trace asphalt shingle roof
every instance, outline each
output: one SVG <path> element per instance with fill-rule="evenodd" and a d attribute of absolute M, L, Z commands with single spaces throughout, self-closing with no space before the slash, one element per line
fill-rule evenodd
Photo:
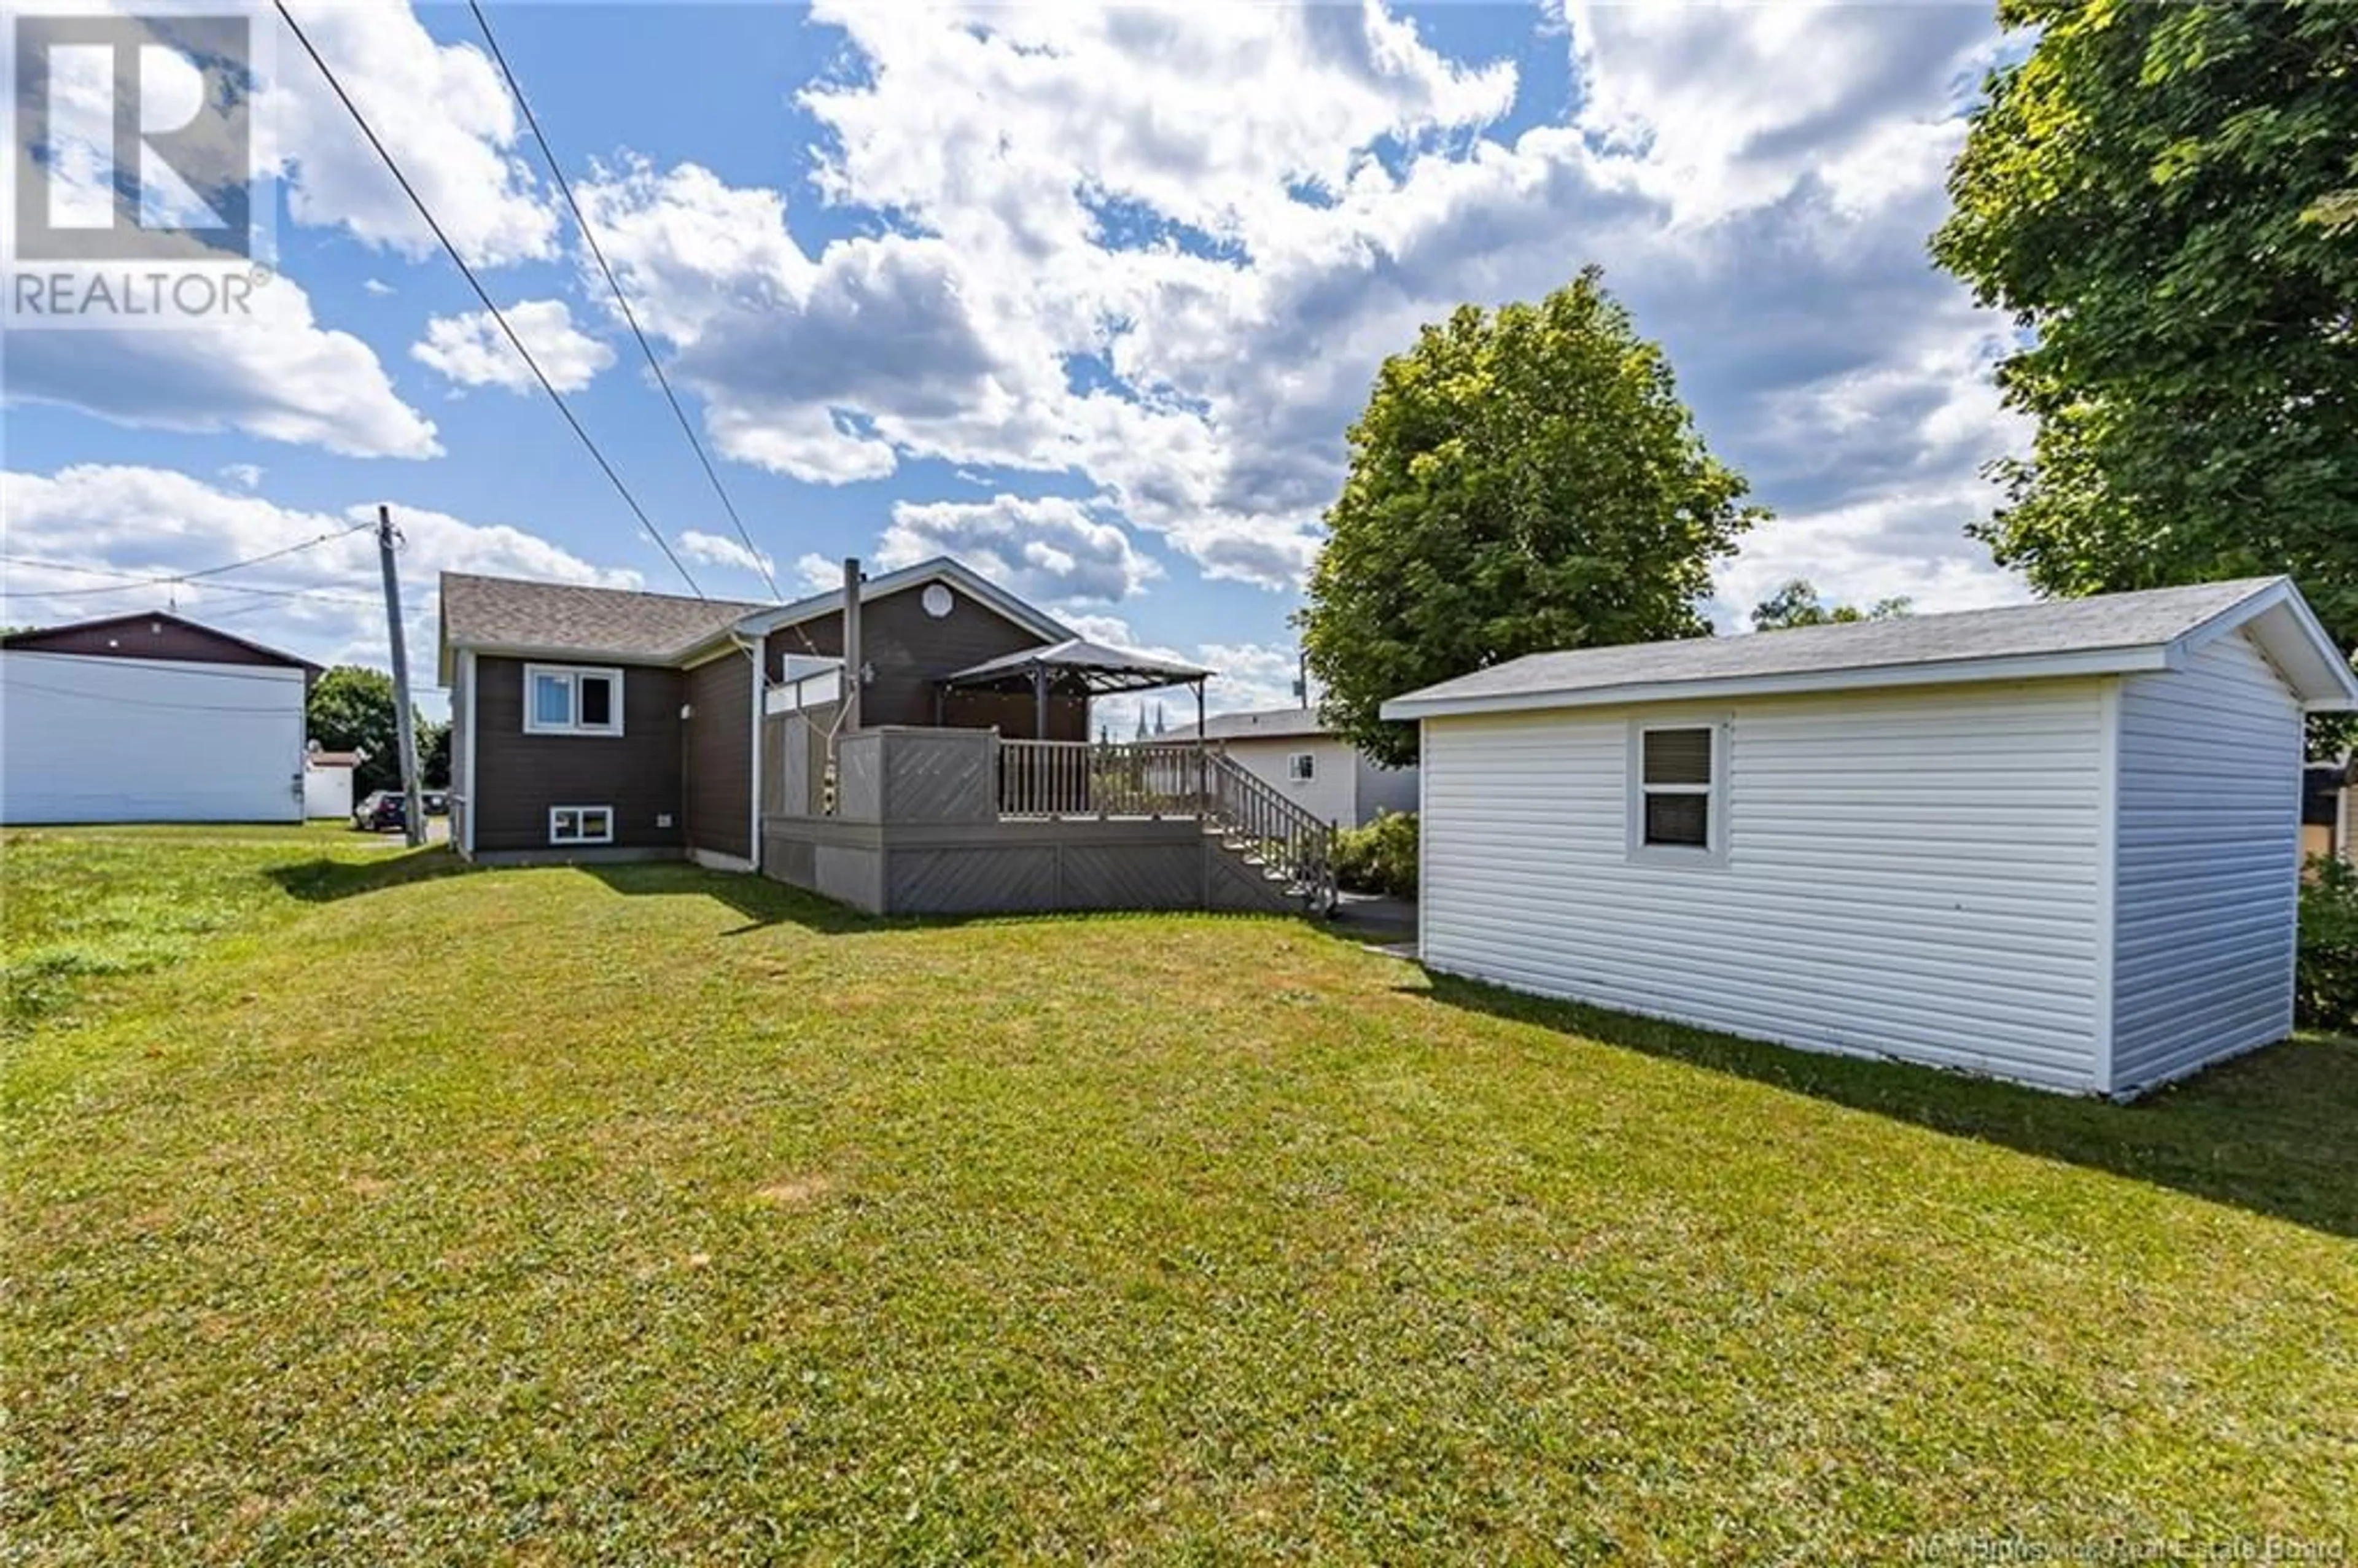
<path fill-rule="evenodd" d="M 439 581 L 444 637 L 450 645 L 634 656 L 661 661 L 681 656 L 748 614 L 771 607 L 761 604 L 444 572 Z"/>
<path fill-rule="evenodd" d="M 1530 655 L 1394 697 L 1394 703 L 1530 697 L 1644 687 L 1895 668 L 1915 665 L 2135 648 L 2166 644 L 2280 580 L 2271 577 L 1982 610 L 1719 637 L 1706 637 Z"/>
<path fill-rule="evenodd" d="M 1229 740 L 1260 738 L 1316 738 L 1329 733 L 1329 727 L 1321 721 L 1314 708 L 1293 708 L 1280 709 L 1221 714 L 1209 717 L 1203 727 L 1206 740 Z M 1192 723 L 1175 730 L 1171 738 L 1195 739 L 1196 728 Z"/>

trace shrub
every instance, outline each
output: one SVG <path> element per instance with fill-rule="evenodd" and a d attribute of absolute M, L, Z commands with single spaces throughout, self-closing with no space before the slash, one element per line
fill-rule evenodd
<path fill-rule="evenodd" d="M 1338 830 L 1335 842 L 1335 867 L 1339 885 L 1349 890 L 1413 899 L 1418 892 L 1419 822 L 1415 813 L 1383 812 L 1364 827 Z"/>
<path fill-rule="evenodd" d="M 2297 969 L 2297 1011 L 2299 1023 L 2307 1027 L 2345 1033 L 2358 1033 L 2358 869 L 2339 859 L 2313 858 L 2300 892 L 2299 957 Z"/>

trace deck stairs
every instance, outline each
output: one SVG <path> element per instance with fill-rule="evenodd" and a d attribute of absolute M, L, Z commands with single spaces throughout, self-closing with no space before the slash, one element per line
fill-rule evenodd
<path fill-rule="evenodd" d="M 1266 889 L 1280 895 L 1278 902 L 1322 917 L 1332 915 L 1337 905 L 1337 891 L 1334 865 L 1334 827 L 1217 750 L 1206 752 L 1200 814 L 1206 834 L 1217 839 L 1230 871 L 1244 879 L 1259 879 Z"/>
<path fill-rule="evenodd" d="M 1002 818 L 1194 818 L 1201 823 L 1216 851 L 1205 895 L 1211 907 L 1305 911 L 1317 915 L 1332 914 L 1338 902 L 1333 863 L 1335 827 L 1236 762 L 1218 745 L 1152 741 L 1123 744 L 1006 740 L 1000 742 L 1000 811 Z"/>

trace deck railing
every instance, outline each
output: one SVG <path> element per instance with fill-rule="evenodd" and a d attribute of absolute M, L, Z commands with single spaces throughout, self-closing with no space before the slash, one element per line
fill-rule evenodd
<path fill-rule="evenodd" d="M 1206 755 L 1192 743 L 1094 744 L 1089 742 L 1002 740 L 1000 744 L 1000 812 L 1002 816 L 1192 816 L 1201 815 Z"/>
<path fill-rule="evenodd" d="M 1332 900 L 1333 827 L 1229 758 L 1222 748 L 1188 742 L 1096 743 L 1001 739 L 1000 745 L 1000 814 L 1004 817 L 1185 816 L 1197 818 L 1313 897 Z"/>
<path fill-rule="evenodd" d="M 1333 866 L 1334 828 L 1284 794 L 1222 753 L 1215 753 L 1215 764 L 1207 769 L 1206 818 L 1220 827 L 1226 838 L 1245 848 L 1304 893 L 1314 909 L 1332 909 L 1336 891 Z"/>

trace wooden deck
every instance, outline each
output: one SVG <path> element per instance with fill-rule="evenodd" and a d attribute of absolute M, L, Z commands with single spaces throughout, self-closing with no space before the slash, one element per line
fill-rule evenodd
<path fill-rule="evenodd" d="M 1299 890 L 1238 845 L 1196 806 L 1203 796 L 1141 785 L 1183 772 L 1170 758 L 1128 758 L 1113 786 L 1091 796 L 1077 793 L 1061 753 L 1049 763 L 986 730 L 892 729 L 867 730 L 837 741 L 832 796 L 825 782 L 823 751 L 806 720 L 795 714 L 764 739 L 775 768 L 765 803 L 761 864 L 764 874 L 870 913 L 948 914 L 1096 910 L 1301 910 Z M 1087 811 L 1092 800 L 1127 810 Z"/>
<path fill-rule="evenodd" d="M 1218 838 L 1191 818 L 1001 819 L 978 825 L 863 823 L 838 819 L 773 817 L 763 821 L 763 873 L 872 914 L 968 914 L 1098 910 L 1228 909 L 1298 911 L 1301 905 L 1282 886 L 1240 862 Z"/>

